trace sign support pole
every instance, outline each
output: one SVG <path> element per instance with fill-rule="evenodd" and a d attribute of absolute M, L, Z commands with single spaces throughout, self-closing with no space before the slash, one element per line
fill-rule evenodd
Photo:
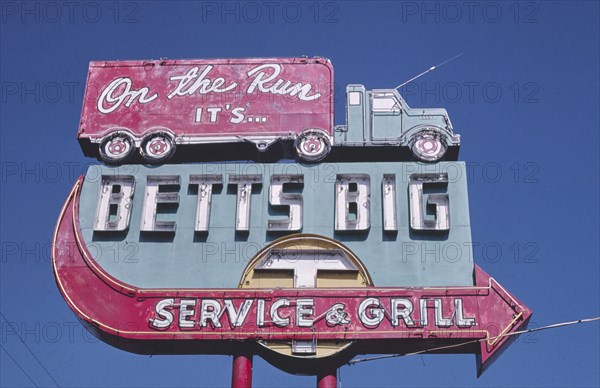
<path fill-rule="evenodd" d="M 231 388 L 252 388 L 252 355 L 247 353 L 239 353 L 234 355 L 232 370 L 232 377 Z"/>
<path fill-rule="evenodd" d="M 317 375 L 317 388 L 337 388 L 337 369 L 333 369 L 328 369 Z"/>

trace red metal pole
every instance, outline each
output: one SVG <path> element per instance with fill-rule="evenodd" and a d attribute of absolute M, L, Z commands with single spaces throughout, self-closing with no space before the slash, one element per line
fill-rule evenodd
<path fill-rule="evenodd" d="M 335 369 L 331 370 L 328 370 L 323 372 L 317 375 L 317 387 L 320 388 L 336 388 L 337 386 L 337 378 L 336 376 L 337 370 Z"/>
<path fill-rule="evenodd" d="M 244 353 L 245 354 L 238 354 L 234 355 L 232 370 L 232 377 L 231 388 L 252 388 L 252 355 Z"/>

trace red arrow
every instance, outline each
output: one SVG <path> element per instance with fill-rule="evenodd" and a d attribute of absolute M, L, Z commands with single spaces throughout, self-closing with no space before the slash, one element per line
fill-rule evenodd
<path fill-rule="evenodd" d="M 82 240 L 78 217 L 80 181 L 76 183 L 60 215 L 54 236 L 53 265 L 57 284 L 66 301 L 79 317 L 104 339 L 114 344 L 116 338 L 130 341 L 128 349 L 136 352 L 169 353 L 191 352 L 185 345 L 194 340 L 196 353 L 228 353 L 229 349 L 224 346 L 209 350 L 201 344 L 238 340 L 336 340 L 355 341 L 353 353 L 369 352 L 375 343 L 377 353 L 398 353 L 399 349 L 412 351 L 430 349 L 434 352 L 472 352 L 477 354 L 477 372 L 480 376 L 516 337 L 513 333 L 526 327 L 532 313 L 479 267 L 475 266 L 475 286 L 466 287 L 388 288 L 341 288 L 241 289 L 142 289 L 122 282 L 109 275 L 94 259 Z M 481 343 L 478 349 L 466 344 Z"/>

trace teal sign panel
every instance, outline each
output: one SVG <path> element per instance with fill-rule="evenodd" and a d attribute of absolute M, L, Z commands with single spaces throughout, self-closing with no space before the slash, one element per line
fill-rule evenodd
<path fill-rule="evenodd" d="M 326 163 L 315 165 L 291 163 L 264 164 L 248 163 L 195 164 L 154 166 L 136 165 L 114 166 L 91 166 L 86 173 L 81 192 L 79 218 L 85 243 L 96 260 L 109 274 L 126 283 L 144 288 L 236 288 L 246 266 L 257 252 L 276 239 L 295 233 L 317 234 L 338 240 L 346 246 L 363 262 L 376 287 L 472 286 L 474 269 L 467 189 L 467 176 L 464 162 L 440 162 L 435 164 L 382 162 L 378 163 Z"/>

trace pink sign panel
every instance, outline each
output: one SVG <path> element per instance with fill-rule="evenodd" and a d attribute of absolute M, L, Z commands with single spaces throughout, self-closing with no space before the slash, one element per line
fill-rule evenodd
<path fill-rule="evenodd" d="M 90 63 L 81 121 L 78 135 L 80 139 L 99 139 L 116 130 L 128 131 L 138 142 L 145 134 L 161 130 L 172 133 L 177 140 L 186 143 L 202 142 L 211 137 L 226 137 L 229 142 L 238 137 L 251 136 L 283 137 L 309 129 L 320 129 L 331 135 L 333 126 L 333 68 L 329 60 L 322 58 L 264 58 L 260 59 L 219 59 L 96 62 Z"/>

